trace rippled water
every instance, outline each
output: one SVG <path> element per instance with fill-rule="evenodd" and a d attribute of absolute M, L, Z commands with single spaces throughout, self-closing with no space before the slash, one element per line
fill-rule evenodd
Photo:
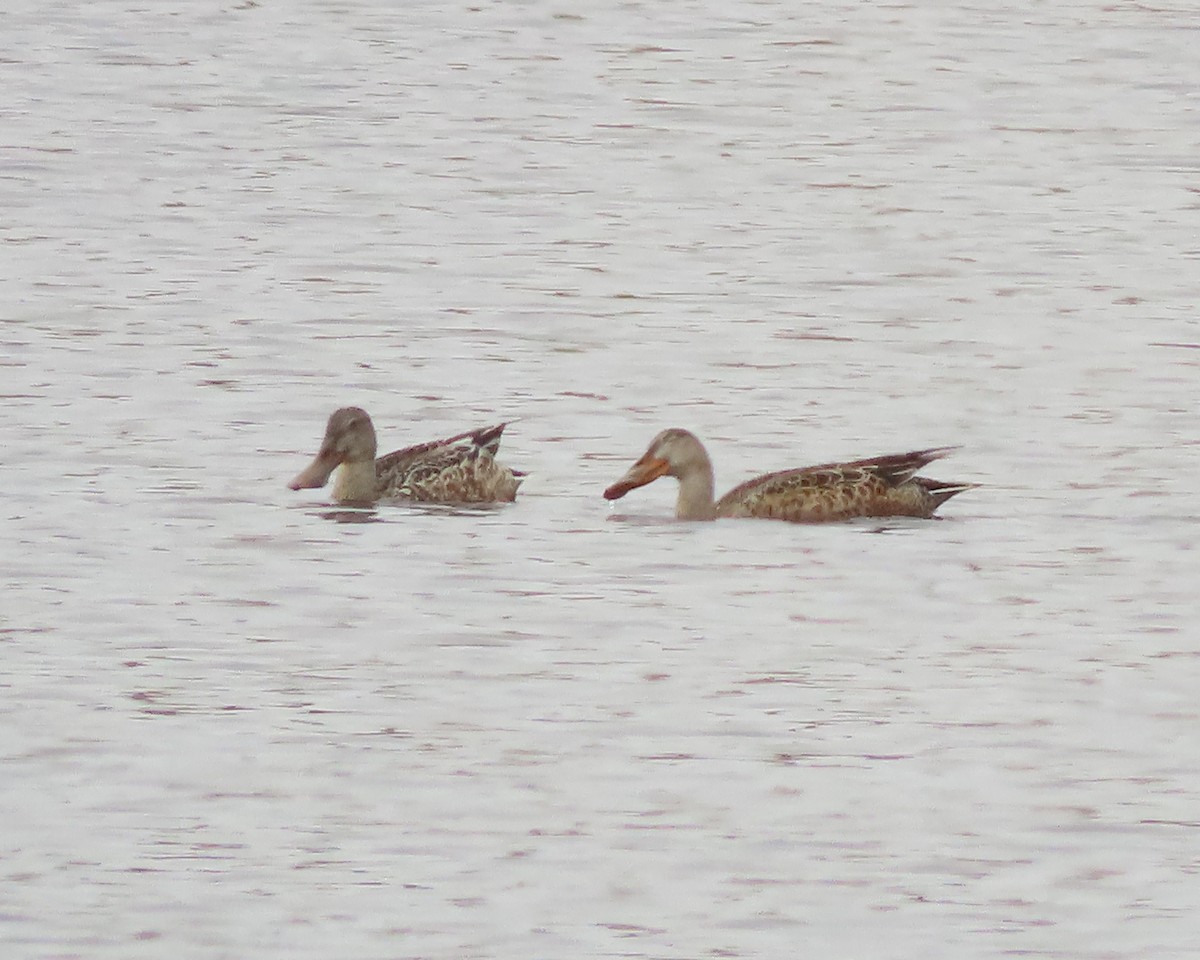
<path fill-rule="evenodd" d="M 750 3 L 542 3 L 17 3 L 0 18 L 0 278 L 5 468 L 0 753 L 0 939 L 6 957 L 1174 957 L 1195 955 L 1200 869 L 1197 397 L 1200 369 L 1199 21 L 1189 5 Z M 943 520 L 802 527 L 751 521 L 673 524 L 668 480 L 610 506 L 598 496 L 663 425 L 687 426 L 709 442 L 722 489 L 765 469 L 942 444 L 963 445 L 934 475 L 984 485 L 946 504 Z M 385 449 L 512 417 L 503 459 L 531 474 L 516 505 L 492 510 L 332 510 L 319 490 L 294 495 L 284 484 L 313 454 L 329 410 L 350 402 L 372 411 Z"/>

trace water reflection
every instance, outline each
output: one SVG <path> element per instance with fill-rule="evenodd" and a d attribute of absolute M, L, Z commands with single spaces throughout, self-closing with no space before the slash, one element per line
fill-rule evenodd
<path fill-rule="evenodd" d="M 383 518 L 378 515 L 378 511 L 373 508 L 365 507 L 340 506 L 332 509 L 320 511 L 305 511 L 322 519 L 338 523 L 361 524 L 383 522 Z"/>
<path fill-rule="evenodd" d="M 406 501 L 388 502 L 384 501 L 377 504 L 341 504 L 324 509 L 300 508 L 311 515 L 339 523 L 364 523 L 385 522 L 391 519 L 403 519 L 405 515 L 420 515 L 460 517 L 481 517 L 495 515 L 506 509 L 512 509 L 512 504 L 503 503 L 493 504 L 437 504 L 415 503 Z"/>
<path fill-rule="evenodd" d="M 681 521 L 669 514 L 642 514 L 620 513 L 613 512 L 606 517 L 606 522 L 628 524 L 633 526 L 654 527 L 680 526 L 697 525 L 703 521 Z"/>

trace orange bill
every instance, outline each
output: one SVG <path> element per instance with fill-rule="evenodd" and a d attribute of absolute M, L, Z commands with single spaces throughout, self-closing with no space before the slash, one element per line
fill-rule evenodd
<path fill-rule="evenodd" d="M 608 487 L 604 492 L 604 497 L 609 500 L 619 499 L 632 490 L 645 485 L 667 474 L 669 467 L 669 463 L 666 459 L 653 457 L 648 454 L 637 461 L 623 477 Z"/>

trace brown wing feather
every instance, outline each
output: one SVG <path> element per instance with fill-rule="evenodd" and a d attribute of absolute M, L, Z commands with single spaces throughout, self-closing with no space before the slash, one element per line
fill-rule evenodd
<path fill-rule="evenodd" d="M 376 459 L 377 474 L 390 473 L 422 459 L 427 455 L 440 448 L 452 446 L 469 439 L 473 441 L 472 446 L 484 450 L 489 456 L 495 456 L 498 450 L 500 440 L 507 423 L 502 423 L 495 426 L 471 430 L 443 439 L 426 442 L 397 450 Z"/>
<path fill-rule="evenodd" d="M 939 485 L 933 490 L 922 478 L 914 478 L 915 472 L 928 463 L 946 455 L 955 448 L 941 447 L 841 463 L 832 463 L 775 472 L 746 481 L 723 496 L 717 504 L 718 515 L 776 518 L 798 522 L 821 522 L 852 517 L 913 516 L 929 517 L 940 503 L 965 487 L 961 485 Z"/>
<path fill-rule="evenodd" d="M 432 441 L 395 451 L 377 459 L 376 470 L 379 486 L 385 496 L 428 502 L 476 503 L 513 500 L 523 474 L 509 469 L 494 460 L 506 422 L 498 425 L 469 431 L 440 440 Z"/>

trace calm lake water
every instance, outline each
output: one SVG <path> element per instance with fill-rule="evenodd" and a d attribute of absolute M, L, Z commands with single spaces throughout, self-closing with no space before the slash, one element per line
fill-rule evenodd
<path fill-rule="evenodd" d="M 0 945 L 6 958 L 883 958 L 1164 958 L 1197 956 L 1200 939 L 1200 556 L 1200 18 L 1191 4 L 1016 3 L 559 2 L 10 2 L 0 17 L 0 441 L 5 452 L 0 640 Z M 948 443 L 963 448 L 930 475 L 984 485 L 947 503 L 942 520 L 801 527 L 766 522 L 672 523 L 670 480 L 609 505 L 599 495 L 663 426 L 689 427 L 709 443 L 722 489 L 765 470 Z M 511 418 L 501 459 L 531 474 L 516 504 L 498 509 L 334 511 L 323 492 L 285 489 L 314 452 L 329 411 L 354 402 L 373 413 L 384 450 Z"/>

